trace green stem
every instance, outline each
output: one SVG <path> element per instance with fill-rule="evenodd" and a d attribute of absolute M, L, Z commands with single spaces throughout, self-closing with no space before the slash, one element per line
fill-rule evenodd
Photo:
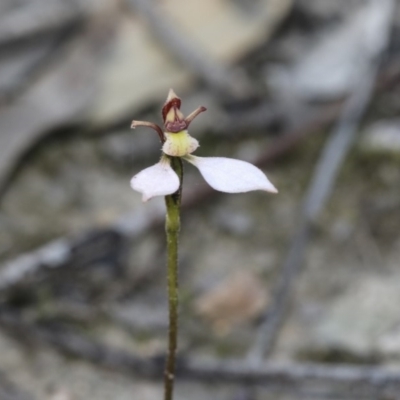
<path fill-rule="evenodd" d="M 180 227 L 180 215 L 181 193 L 183 174 L 183 167 L 181 158 L 171 157 L 171 166 L 178 175 L 180 179 L 180 187 L 176 193 L 165 197 L 166 207 L 166 228 L 167 250 L 167 271 L 168 291 L 169 313 L 169 339 L 168 352 L 165 369 L 165 376 L 164 380 L 165 384 L 164 400 L 173 400 L 173 395 L 175 372 L 175 365 L 177 345 L 178 325 L 178 308 L 179 304 L 178 289 L 178 243 Z"/>

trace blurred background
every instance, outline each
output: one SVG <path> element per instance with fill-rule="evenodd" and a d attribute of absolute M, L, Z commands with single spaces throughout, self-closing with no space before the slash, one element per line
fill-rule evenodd
<path fill-rule="evenodd" d="M 162 374 L 167 335 L 164 218 L 163 198 L 144 203 L 128 184 L 132 175 L 159 160 L 160 147 L 157 135 L 149 129 L 129 130 L 132 119 L 161 123 L 160 111 L 170 87 L 182 98 L 184 115 L 201 105 L 209 109 L 192 123 L 190 133 L 200 141 L 199 156 L 228 156 L 256 163 L 279 190 L 278 196 L 259 192 L 230 195 L 213 192 L 189 164 L 185 171 L 180 249 L 181 330 L 176 399 L 256 400 L 261 399 L 400 399 L 400 35 L 400 6 L 391 0 L 0 0 L 0 400 L 162 399 Z"/>

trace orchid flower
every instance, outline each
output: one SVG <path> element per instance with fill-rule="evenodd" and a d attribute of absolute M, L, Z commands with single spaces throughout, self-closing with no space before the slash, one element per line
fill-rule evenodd
<path fill-rule="evenodd" d="M 195 117 L 207 109 L 200 106 L 185 118 L 180 110 L 181 101 L 171 88 L 162 110 L 162 114 L 164 122 L 164 130 L 154 123 L 142 121 L 133 121 L 131 127 L 145 126 L 153 129 L 158 133 L 162 146 L 162 156 L 160 161 L 155 165 L 141 171 L 131 179 L 131 187 L 143 195 L 143 202 L 157 196 L 165 196 L 175 193 L 180 188 L 180 179 L 171 166 L 171 157 L 180 157 L 196 167 L 210 186 L 218 191 L 229 193 L 236 193 L 260 190 L 277 193 L 277 190 L 260 169 L 245 161 L 221 157 L 199 157 L 191 154 L 199 147 L 198 141 L 190 136 L 187 129 Z"/>
<path fill-rule="evenodd" d="M 191 154 L 199 147 L 199 142 L 188 134 L 188 127 L 195 117 L 207 109 L 200 106 L 185 118 L 180 110 L 181 101 L 171 88 L 162 110 L 162 114 L 164 122 L 164 130 L 154 123 L 142 121 L 133 121 L 131 127 L 145 126 L 153 129 L 158 133 L 162 146 L 162 155 L 160 160 L 156 165 L 146 168 L 133 177 L 131 181 L 131 187 L 142 194 L 144 202 L 156 196 L 165 196 L 166 208 L 167 275 L 169 311 L 168 351 L 164 376 L 165 387 L 164 394 L 164 400 L 173 400 L 173 396 L 178 330 L 178 307 L 179 303 L 178 288 L 178 241 L 180 226 L 181 185 L 183 176 L 182 159 L 197 167 L 204 178 L 212 188 L 222 192 L 233 193 L 261 190 L 277 193 L 276 189 L 261 170 L 249 163 L 244 161 L 220 157 L 199 157 Z"/>

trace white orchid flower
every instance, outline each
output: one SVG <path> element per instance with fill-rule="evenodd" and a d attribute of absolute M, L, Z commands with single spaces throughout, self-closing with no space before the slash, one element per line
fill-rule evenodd
<path fill-rule="evenodd" d="M 180 110 L 181 101 L 171 88 L 166 102 L 162 110 L 165 131 L 155 124 L 149 122 L 137 121 L 132 121 L 132 128 L 139 126 L 147 126 L 156 130 L 163 144 L 162 149 L 163 154 L 159 163 L 140 172 L 131 179 L 131 188 L 143 194 L 143 202 L 157 196 L 164 196 L 173 194 L 179 189 L 180 179 L 171 166 L 171 157 L 180 157 L 198 168 L 203 177 L 210 186 L 218 191 L 229 193 L 238 193 L 256 190 L 262 190 L 277 194 L 277 190 L 260 169 L 245 161 L 221 157 L 199 157 L 191 155 L 199 146 L 198 141 L 190 136 L 187 130 L 191 122 L 197 115 L 206 110 L 204 107 L 200 107 L 185 118 Z"/>

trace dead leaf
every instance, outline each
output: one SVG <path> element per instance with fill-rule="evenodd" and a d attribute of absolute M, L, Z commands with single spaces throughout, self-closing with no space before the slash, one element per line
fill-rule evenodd
<path fill-rule="evenodd" d="M 73 397 L 71 393 L 65 388 L 59 388 L 54 391 L 51 394 L 48 399 L 49 400 L 73 400 Z"/>
<path fill-rule="evenodd" d="M 211 323 L 216 333 L 220 335 L 224 335 L 228 333 L 236 326 L 247 322 L 258 315 L 267 306 L 267 293 L 259 278 L 252 271 L 238 271 L 199 298 L 195 305 L 196 312 Z"/>

